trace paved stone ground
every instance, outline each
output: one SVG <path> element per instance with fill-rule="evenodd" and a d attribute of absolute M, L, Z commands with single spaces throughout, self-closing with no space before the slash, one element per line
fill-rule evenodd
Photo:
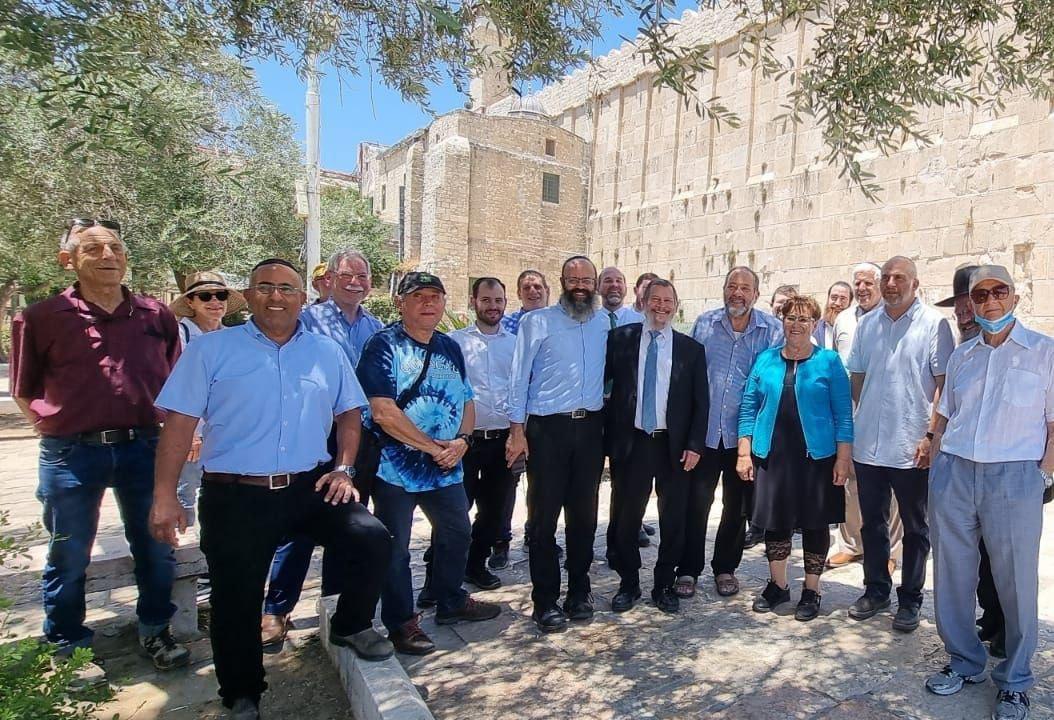
<path fill-rule="evenodd" d="M 646 603 L 623 615 L 611 614 L 608 603 L 618 581 L 602 561 L 603 525 L 599 531 L 593 574 L 598 612 L 591 624 L 575 624 L 565 633 L 543 637 L 529 620 L 529 579 L 517 532 L 511 568 L 500 572 L 506 586 L 479 596 L 503 603 L 504 615 L 488 623 L 436 627 L 429 612 L 423 623 L 441 650 L 426 658 L 401 658 L 437 718 L 729 718 L 746 719 L 821 718 L 859 720 L 870 718 L 987 719 L 995 692 L 990 682 L 969 688 L 952 698 L 937 698 L 924 691 L 923 678 L 946 661 L 933 621 L 931 599 L 927 594 L 922 627 L 910 636 L 894 632 L 887 613 L 862 623 L 849 620 L 844 612 L 863 587 L 859 564 L 831 572 L 824 577 L 823 615 L 809 624 L 794 621 L 791 607 L 771 616 L 751 613 L 752 594 L 763 586 L 767 573 L 760 547 L 747 552 L 739 575 L 744 591 L 730 600 L 718 597 L 710 580 L 701 581 L 697 597 L 683 604 L 680 615 L 665 616 Z M 158 674 L 133 652 L 134 590 L 90 598 L 89 622 L 99 629 L 95 646 L 122 689 L 97 717 L 148 718 L 220 718 L 207 641 L 193 643 L 196 661 L 189 672 Z M 318 648 L 314 607 L 319 585 L 313 577 L 298 608 L 296 630 L 283 653 L 266 657 L 272 689 L 264 701 L 270 718 L 336 718 L 349 716 L 336 675 Z M 0 442 L 0 508 L 10 510 L 15 530 L 36 521 L 40 509 L 34 497 L 36 444 L 15 434 Z M 1033 665 L 1040 682 L 1031 694 L 1034 718 L 1054 718 L 1054 565 L 1054 546 L 1047 532 L 1042 553 L 1040 646 Z M 36 635 L 41 621 L 37 598 L 37 566 L 0 573 L 0 592 L 17 600 L 7 630 L 17 636 Z M 415 560 L 427 541 L 428 523 L 420 517 L 414 527 Z M 112 501 L 104 504 L 103 532 L 119 532 Z M 645 595 L 650 588 L 649 569 L 655 559 L 655 546 L 643 550 Z M 799 547 L 793 556 L 792 579 L 796 598 L 802 572 Z M 607 517 L 607 484 L 601 487 L 601 518 Z M 419 585 L 423 570 L 418 561 L 413 568 Z M 1054 506 L 1047 506 L 1047 522 L 1054 520 Z M 521 502 L 515 527 L 522 526 Z M 654 502 L 647 515 L 655 520 Z"/>

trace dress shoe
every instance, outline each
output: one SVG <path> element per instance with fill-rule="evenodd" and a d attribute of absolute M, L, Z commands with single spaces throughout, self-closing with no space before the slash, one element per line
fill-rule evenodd
<path fill-rule="evenodd" d="M 466 570 L 464 577 L 464 581 L 477 587 L 482 590 L 492 590 L 501 587 L 502 583 L 501 579 L 481 565 L 480 567 L 470 570 Z"/>
<path fill-rule="evenodd" d="M 351 648 L 359 658 L 369 661 L 378 661 L 390 657 L 394 652 L 394 647 L 391 641 L 380 634 L 372 626 L 359 632 L 348 635 L 340 635 L 330 631 L 329 639 L 331 644 L 338 646 Z"/>
<path fill-rule="evenodd" d="M 389 638 L 396 651 L 404 654 L 420 656 L 429 654 L 435 651 L 436 647 L 434 643 L 420 627 L 420 615 L 416 615 L 404 623 L 396 630 L 389 633 Z"/>
<path fill-rule="evenodd" d="M 642 528 L 648 536 L 653 536 L 656 534 L 656 527 L 649 523 L 642 523 Z"/>
<path fill-rule="evenodd" d="M 417 598 L 416 603 L 417 608 L 422 609 L 434 608 L 437 604 L 437 601 L 429 585 L 424 585 L 420 591 Z"/>
<path fill-rule="evenodd" d="M 263 614 L 261 621 L 261 642 L 264 647 L 282 644 L 287 636 L 288 631 L 292 624 L 288 617 L 283 615 Z"/>
<path fill-rule="evenodd" d="M 789 587 L 781 588 L 770 579 L 762 593 L 755 597 L 752 606 L 753 612 L 764 613 L 771 612 L 780 605 L 790 600 L 790 592 Z"/>
<path fill-rule="evenodd" d="M 568 618 L 560 608 L 555 605 L 540 610 L 536 608 L 532 613 L 532 618 L 543 633 L 549 633 L 562 631 L 566 629 L 568 622 Z"/>
<path fill-rule="evenodd" d="M 260 720 L 261 716 L 258 709 L 257 703 L 250 698 L 242 697 L 235 700 L 231 708 L 228 716 L 229 720 Z"/>
<path fill-rule="evenodd" d="M 863 620 L 871 618 L 879 612 L 890 607 L 891 603 L 889 597 L 881 598 L 876 597 L 865 594 L 856 600 L 850 607 L 848 611 L 849 617 L 858 620 Z"/>
<path fill-rule="evenodd" d="M 498 570 L 508 568 L 510 564 L 509 559 L 509 541 L 497 541 L 494 545 L 492 553 L 487 563 L 488 567 L 492 570 Z"/>
<path fill-rule="evenodd" d="M 463 621 L 474 622 L 489 620 L 498 616 L 501 612 L 501 606 L 497 604 L 478 600 L 469 595 L 459 609 L 452 611 L 437 610 L 435 621 L 437 625 L 448 625 Z"/>
<path fill-rule="evenodd" d="M 620 588 L 611 601 L 611 608 L 613 612 L 620 613 L 625 612 L 633 608 L 635 604 L 642 596 L 640 589 L 638 587 L 630 589 L 624 589 Z"/>
<path fill-rule="evenodd" d="M 679 599 L 673 588 L 673 587 L 654 588 L 651 594 L 652 600 L 656 608 L 665 613 L 672 614 L 679 612 Z"/>
<path fill-rule="evenodd" d="M 810 621 L 817 617 L 819 613 L 822 595 L 808 588 L 803 588 L 801 596 L 794 615 L 796 620 L 805 622 Z"/>
<path fill-rule="evenodd" d="M 839 552 L 827 558 L 826 565 L 827 568 L 832 569 L 844 567 L 852 563 L 862 561 L 864 555 L 856 555 L 846 552 Z"/>
<path fill-rule="evenodd" d="M 575 596 L 568 596 L 565 600 L 563 606 L 563 611 L 570 620 L 579 621 L 589 620 L 593 618 L 594 612 L 593 598 L 591 594 Z"/>
<path fill-rule="evenodd" d="M 651 542 L 650 538 L 646 531 L 645 531 L 643 527 L 638 530 L 638 546 L 642 548 L 650 546 Z"/>
<path fill-rule="evenodd" d="M 912 605 L 906 606 L 900 604 L 892 622 L 892 627 L 896 630 L 907 633 L 912 632 L 917 629 L 920 623 L 920 608 Z"/>

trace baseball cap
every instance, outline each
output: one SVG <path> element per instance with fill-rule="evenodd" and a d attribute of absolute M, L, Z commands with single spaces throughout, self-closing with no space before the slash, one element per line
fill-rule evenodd
<path fill-rule="evenodd" d="M 998 265 L 984 265 L 977 268 L 971 276 L 969 287 L 970 292 L 981 282 L 985 280 L 998 280 L 1008 285 L 1011 289 L 1015 289 L 1015 285 L 1011 275 L 1005 266 Z"/>
<path fill-rule="evenodd" d="M 400 281 L 397 291 L 398 296 L 405 295 L 424 288 L 432 288 L 446 295 L 445 288 L 439 278 L 435 275 L 425 272 L 409 272 Z"/>

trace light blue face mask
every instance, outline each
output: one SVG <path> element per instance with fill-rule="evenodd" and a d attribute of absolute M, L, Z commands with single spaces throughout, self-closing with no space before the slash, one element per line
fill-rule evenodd
<path fill-rule="evenodd" d="M 1014 311 L 1012 310 L 1000 318 L 993 320 L 989 320 L 979 315 L 975 314 L 974 318 L 983 331 L 989 334 L 997 334 L 1003 330 L 1014 321 Z"/>

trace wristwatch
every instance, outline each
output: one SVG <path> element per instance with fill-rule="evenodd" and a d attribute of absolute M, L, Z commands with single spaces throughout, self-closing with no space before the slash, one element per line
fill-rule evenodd
<path fill-rule="evenodd" d="M 1043 478 L 1045 482 L 1045 487 L 1050 488 L 1054 482 L 1054 474 L 1039 467 L 1039 473 Z"/>
<path fill-rule="evenodd" d="M 459 439 L 465 441 L 467 448 L 471 449 L 473 445 L 473 439 L 472 435 L 464 433 L 460 433 L 455 436 L 455 440 Z"/>
<path fill-rule="evenodd" d="M 347 475 L 348 477 L 353 479 L 356 475 L 356 471 L 353 465 L 336 465 L 333 470 L 335 472 L 341 472 Z"/>
<path fill-rule="evenodd" d="M 927 431 L 925 435 L 926 439 L 931 440 L 931 442 L 934 438 L 934 433 L 931 431 Z"/>

